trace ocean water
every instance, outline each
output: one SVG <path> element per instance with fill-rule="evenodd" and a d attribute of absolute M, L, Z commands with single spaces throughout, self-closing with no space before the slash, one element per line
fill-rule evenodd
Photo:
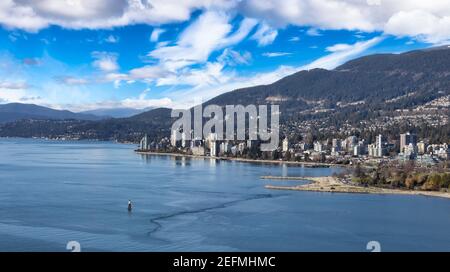
<path fill-rule="evenodd" d="M 25 139 L 0 139 L 0 251 L 67 251 L 66 246 L 69 241 L 78 241 L 82 251 L 367 251 L 366 246 L 369 241 L 379 241 L 382 251 L 450 251 L 450 200 L 423 196 L 342 194 L 267 190 L 265 184 L 297 184 L 299 181 L 273 181 L 259 179 L 263 175 L 316 176 L 330 175 L 339 168 L 312 168 L 184 158 L 165 156 L 144 156 L 133 153 L 135 146 L 102 142 L 65 142 Z M 127 203 L 130 198 L 135 206 L 131 214 L 127 210 Z"/>

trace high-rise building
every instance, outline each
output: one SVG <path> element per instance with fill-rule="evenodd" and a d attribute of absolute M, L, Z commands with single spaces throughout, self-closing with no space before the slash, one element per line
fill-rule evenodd
<path fill-rule="evenodd" d="M 384 138 L 381 134 L 376 137 L 376 157 L 383 157 L 385 155 L 386 151 L 384 142 Z"/>
<path fill-rule="evenodd" d="M 215 157 L 219 154 L 217 154 L 218 152 L 218 148 L 217 141 L 211 141 L 210 144 L 210 156 Z"/>
<path fill-rule="evenodd" d="M 282 150 L 283 152 L 287 152 L 289 149 L 289 143 L 288 138 L 285 138 L 282 143 Z"/>
<path fill-rule="evenodd" d="M 227 142 L 222 142 L 220 145 L 220 153 L 222 154 L 226 154 L 230 152 L 231 150 L 231 145 Z"/>
<path fill-rule="evenodd" d="M 336 154 L 341 151 L 341 140 L 337 139 L 333 139 L 332 142 L 332 153 L 335 154 Z"/>
<path fill-rule="evenodd" d="M 186 132 L 183 131 L 181 135 L 181 146 L 184 148 L 188 146 L 187 140 L 187 136 Z"/>
<path fill-rule="evenodd" d="M 402 134 L 400 134 L 400 152 L 403 153 L 404 153 L 405 149 L 405 147 L 409 145 L 409 144 L 413 144 L 415 146 L 417 143 L 417 135 L 409 132 L 408 133 Z"/>
<path fill-rule="evenodd" d="M 345 146 L 345 150 L 350 151 L 352 151 L 354 147 L 357 143 L 357 139 L 358 140 L 356 136 L 350 136 L 348 137 L 347 137 L 345 141 L 344 140 L 345 144 L 346 145 L 342 145 Z"/>
<path fill-rule="evenodd" d="M 369 144 L 368 147 L 368 155 L 371 157 L 376 157 L 377 155 L 377 146 L 374 144 Z"/>
<path fill-rule="evenodd" d="M 207 136 L 206 141 L 206 147 L 210 149 L 213 148 L 211 147 L 212 143 L 217 141 L 218 137 L 217 133 L 211 133 Z"/>
<path fill-rule="evenodd" d="M 173 147 L 177 147 L 178 141 L 181 140 L 177 138 L 179 138 L 178 133 L 179 135 L 179 131 L 175 130 L 172 130 L 172 132 L 170 142 Z"/>
<path fill-rule="evenodd" d="M 149 139 L 147 134 L 145 134 L 145 136 L 141 139 L 140 144 L 140 148 L 138 149 L 143 150 L 149 150 Z"/>

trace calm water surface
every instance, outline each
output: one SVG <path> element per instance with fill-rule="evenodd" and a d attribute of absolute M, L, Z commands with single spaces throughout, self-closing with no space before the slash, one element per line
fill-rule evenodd
<path fill-rule="evenodd" d="M 133 152 L 134 146 L 109 143 L 72 142 L 14 139 L 0 139 L 0 251 L 66 251 L 66 242 L 74 240 L 80 243 L 83 251 L 365 251 L 368 241 L 379 241 L 383 251 L 450 251 L 450 200 L 419 196 L 337 194 L 308 192 L 274 191 L 264 189 L 264 184 L 292 184 L 296 181 L 271 181 L 259 179 L 261 175 L 293 175 L 316 176 L 329 175 L 338 170 L 331 168 L 308 168 L 196 159 L 176 158 L 164 156 L 141 156 Z M 135 208 L 131 214 L 126 209 L 128 198 L 134 202 Z"/>

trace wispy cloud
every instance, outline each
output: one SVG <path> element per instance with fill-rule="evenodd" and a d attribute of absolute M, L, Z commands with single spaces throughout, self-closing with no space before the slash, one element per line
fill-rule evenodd
<path fill-rule="evenodd" d="M 0 89 L 18 90 L 23 90 L 29 88 L 29 85 L 24 81 L 0 81 Z"/>
<path fill-rule="evenodd" d="M 76 77 L 70 76 L 56 76 L 55 79 L 58 82 L 62 84 L 75 86 L 76 85 L 85 85 L 89 83 L 91 81 L 87 80 L 89 79 Z"/>
<path fill-rule="evenodd" d="M 230 66 L 243 65 L 248 65 L 252 58 L 251 52 L 245 51 L 241 53 L 231 49 L 227 48 L 222 53 L 217 59 L 220 62 Z"/>
<path fill-rule="evenodd" d="M 165 32 L 165 30 L 160 28 L 155 28 L 152 32 L 150 37 L 150 41 L 152 42 L 156 42 L 158 41 L 161 34 Z"/>
<path fill-rule="evenodd" d="M 346 50 L 333 52 L 314 61 L 307 65 L 297 67 L 293 66 L 282 66 L 270 72 L 259 73 L 249 76 L 227 75 L 227 80 L 219 84 L 215 85 L 198 86 L 193 88 L 183 89 L 166 94 L 173 102 L 174 107 L 182 107 L 186 108 L 202 102 L 204 102 L 216 96 L 236 89 L 272 83 L 282 78 L 302 70 L 308 70 L 316 68 L 333 69 L 351 59 L 360 56 L 370 48 L 374 46 L 384 39 L 384 37 L 377 37 L 370 40 L 360 42 L 350 45 Z"/>
<path fill-rule="evenodd" d="M 337 44 L 330 46 L 326 48 L 326 51 L 331 52 L 337 52 L 342 51 L 351 50 L 353 46 L 349 44 Z"/>
<path fill-rule="evenodd" d="M 110 43 L 117 43 L 121 40 L 120 39 L 118 36 L 110 35 L 108 37 L 104 39 L 105 42 Z"/>
<path fill-rule="evenodd" d="M 41 61 L 39 59 L 35 58 L 24 58 L 23 60 L 23 64 L 30 66 L 33 66 L 41 64 Z"/>
<path fill-rule="evenodd" d="M 259 27 L 258 29 L 252 37 L 252 39 L 256 40 L 259 46 L 265 46 L 273 43 L 278 35 L 278 31 L 267 24 L 266 23 L 262 23 Z"/>
<path fill-rule="evenodd" d="M 321 31 L 315 28 L 309 28 L 306 32 L 307 35 L 310 36 L 322 36 L 322 33 L 320 32 Z"/>
<path fill-rule="evenodd" d="M 104 52 L 100 52 L 96 51 L 92 53 L 92 57 L 95 59 L 93 63 L 93 66 L 104 72 L 110 72 L 115 71 L 119 69 L 119 66 L 117 62 L 118 55 L 116 53 Z"/>
<path fill-rule="evenodd" d="M 266 57 L 272 58 L 274 57 L 278 57 L 292 55 L 292 53 L 288 52 L 268 52 L 261 54 Z"/>
<path fill-rule="evenodd" d="M 338 66 L 351 59 L 357 57 L 368 49 L 374 46 L 380 42 L 385 38 L 383 37 L 375 37 L 375 38 L 365 41 L 358 42 L 354 44 L 348 45 L 343 45 L 341 44 L 329 47 L 328 51 L 331 51 L 332 53 L 313 62 L 309 64 L 302 67 L 301 66 L 302 70 L 307 70 L 317 68 L 329 69 L 333 69 Z"/>

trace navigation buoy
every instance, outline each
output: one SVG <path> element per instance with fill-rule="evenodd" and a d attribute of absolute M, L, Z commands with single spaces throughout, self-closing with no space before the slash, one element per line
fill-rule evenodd
<path fill-rule="evenodd" d="M 128 202 L 128 211 L 131 212 L 132 210 L 132 204 L 130 199 Z"/>

